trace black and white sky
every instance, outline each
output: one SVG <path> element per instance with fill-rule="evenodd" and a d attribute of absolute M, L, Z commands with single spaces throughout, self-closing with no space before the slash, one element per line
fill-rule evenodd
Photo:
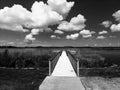
<path fill-rule="evenodd" d="M 33 45 L 52 46 L 120 46 L 120 2 L 116 0 L 0 0 L 0 45 Z"/>

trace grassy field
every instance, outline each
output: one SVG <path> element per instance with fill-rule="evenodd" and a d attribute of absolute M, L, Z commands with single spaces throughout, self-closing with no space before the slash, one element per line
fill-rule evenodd
<path fill-rule="evenodd" d="M 0 68 L 0 90 L 38 90 L 39 86 L 47 75 L 48 75 L 48 68 L 41 68 L 40 70 L 28 69 L 14 69 Z M 111 75 L 103 76 L 100 77 L 99 74 L 94 73 L 97 71 L 94 72 L 94 68 L 93 70 L 88 69 L 84 70 L 86 69 L 81 69 L 80 72 L 81 79 L 84 86 L 85 86 L 86 90 L 119 90 L 120 86 L 120 77 L 108 77 Z M 99 69 L 97 72 L 101 72 Z M 101 71 L 106 71 L 105 69 Z"/>
<path fill-rule="evenodd" d="M 110 78 L 96 77 L 81 77 L 82 82 L 86 89 L 87 90 L 120 90 L 120 78 Z"/>
<path fill-rule="evenodd" d="M 0 73 L 1 71 L 0 76 L 0 90 L 38 90 L 39 85 L 41 84 L 44 79 L 48 74 L 48 68 L 41 68 L 40 70 L 36 70 L 32 69 L 31 70 L 25 69 L 10 69 L 0 68 Z"/>
<path fill-rule="evenodd" d="M 87 90 L 120 90 L 120 68 L 114 68 L 108 67 L 110 68 L 82 68 L 80 69 L 80 73 L 81 79 L 83 84 L 86 89 Z"/>
<path fill-rule="evenodd" d="M 80 68 L 80 72 L 79 70 L 80 74 L 81 77 L 87 76 L 86 77 L 90 76 L 91 77 L 96 77 L 96 76 L 100 77 L 98 76 L 106 78 L 111 78 L 120 77 L 120 67 L 107 67 L 105 68 Z"/>
<path fill-rule="evenodd" d="M 76 57 L 79 61 L 80 59 L 80 66 L 82 67 L 91 68 L 95 67 L 98 68 L 102 67 L 100 68 L 107 67 L 116 66 L 120 66 L 120 48 L 116 49 L 117 48 L 78 48 L 77 51 L 77 53 L 74 53 L 75 59 Z"/>
<path fill-rule="evenodd" d="M 43 48 L 45 49 L 39 48 L 1 48 L 0 51 L 0 83 L 0 90 L 38 90 L 38 89 L 40 85 L 44 79 L 48 74 L 48 63 L 49 59 L 50 59 L 57 55 L 58 51 L 57 49 Z"/>

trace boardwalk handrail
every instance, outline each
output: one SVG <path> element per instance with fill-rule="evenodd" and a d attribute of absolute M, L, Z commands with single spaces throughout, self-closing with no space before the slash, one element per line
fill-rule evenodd
<path fill-rule="evenodd" d="M 58 54 L 49 60 L 49 74 L 50 76 L 53 71 L 57 63 L 59 58 L 61 55 L 62 51 L 61 50 Z"/>
<path fill-rule="evenodd" d="M 75 71 L 77 75 L 78 77 L 79 75 L 79 60 L 75 60 L 77 59 L 68 51 L 66 51 L 68 57 Z"/>

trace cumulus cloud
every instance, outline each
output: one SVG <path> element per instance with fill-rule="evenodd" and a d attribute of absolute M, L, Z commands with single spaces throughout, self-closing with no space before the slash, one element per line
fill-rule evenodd
<path fill-rule="evenodd" d="M 104 39 L 107 38 L 103 36 L 99 36 L 95 39 Z"/>
<path fill-rule="evenodd" d="M 120 31 L 120 23 L 118 24 L 113 24 L 110 28 L 112 32 L 116 32 Z"/>
<path fill-rule="evenodd" d="M 87 30 L 83 29 L 85 30 L 80 31 L 80 36 L 81 34 L 83 38 L 87 38 L 91 37 L 93 36 L 91 35 L 96 33 L 93 31 Z"/>
<path fill-rule="evenodd" d="M 75 33 L 75 34 L 68 35 L 67 34 L 66 39 L 70 39 L 75 40 L 79 37 L 79 33 Z"/>
<path fill-rule="evenodd" d="M 32 41 L 36 39 L 32 37 L 34 36 L 32 35 L 36 35 L 40 33 L 38 32 L 43 32 L 43 30 L 47 32 L 52 31 L 48 26 L 57 24 L 65 18 L 71 9 L 74 5 L 74 2 L 68 2 L 65 0 L 48 0 L 47 3 L 45 3 L 42 1 L 39 2 L 37 1 L 34 2 L 31 8 L 31 11 L 27 10 L 27 9 L 20 5 L 14 5 L 11 7 L 6 7 L 2 9 L 0 9 L 0 28 L 9 30 L 16 31 L 26 32 L 30 31 L 29 28 L 32 29 L 30 34 L 28 35 L 26 35 L 25 40 L 27 39 L 28 40 L 32 40 Z"/>
<path fill-rule="evenodd" d="M 109 28 L 112 24 L 112 22 L 110 21 L 104 21 L 100 24 L 102 25 L 106 28 Z"/>
<path fill-rule="evenodd" d="M 101 32 L 100 30 L 99 35 L 106 34 L 109 32 L 104 30 L 102 31 Z"/>
<path fill-rule="evenodd" d="M 26 9 L 20 5 L 13 5 L 15 6 L 10 7 L 12 8 L 6 7 L 2 9 L 0 9 L 0 28 L 14 31 L 20 31 L 24 32 L 29 31 L 27 29 L 23 29 L 22 25 L 24 25 L 28 23 L 28 22 L 31 23 L 32 21 L 30 18 L 31 13 Z"/>
<path fill-rule="evenodd" d="M 33 37 L 35 36 L 33 35 L 38 35 L 40 33 L 38 32 L 43 32 L 43 29 L 32 29 L 30 34 L 26 35 L 25 40 L 24 41 L 29 44 L 30 44 L 34 41 L 37 39 Z"/>
<path fill-rule="evenodd" d="M 51 38 L 56 38 L 56 35 L 51 35 Z"/>
<path fill-rule="evenodd" d="M 114 12 L 112 16 L 116 19 L 114 20 L 118 22 L 119 23 L 114 24 L 113 25 L 111 21 L 105 21 L 101 24 L 104 25 L 106 27 L 110 27 L 112 33 L 113 32 L 119 32 L 120 30 L 120 10 L 116 11 L 115 14 Z M 106 34 L 108 32 L 100 32 L 98 33 L 102 33 Z"/>
<path fill-rule="evenodd" d="M 117 22 L 118 20 L 118 24 L 112 24 L 110 28 L 112 32 L 119 32 L 120 30 L 120 10 L 116 11 L 115 14 L 114 12 L 112 16 L 114 17 Z"/>
<path fill-rule="evenodd" d="M 59 34 L 64 34 L 64 32 L 60 30 L 55 30 L 54 33 Z"/>
<path fill-rule="evenodd" d="M 11 7 L 6 7 L 2 9 L 0 9 L 0 28 L 9 30 L 16 31 L 26 32 L 30 31 L 29 28 L 32 29 L 33 29 L 29 35 L 26 35 L 25 40 L 27 39 L 28 40 L 32 40 L 32 41 L 36 39 L 34 38 L 33 37 L 34 33 L 35 35 L 39 34 L 40 30 L 43 30 L 47 32 L 52 31 L 48 26 L 57 24 L 65 18 L 71 9 L 74 5 L 74 2 L 68 2 L 65 0 L 48 0 L 47 3 L 42 2 L 44 1 L 38 1 L 40 2 L 36 1 L 34 2 L 31 8 L 31 11 L 27 10 L 27 9 L 20 5 L 14 5 Z"/>
<path fill-rule="evenodd" d="M 68 2 L 65 0 L 48 0 L 47 2 L 50 7 L 51 7 L 53 11 L 55 11 L 61 15 L 65 17 L 69 12 L 74 5 L 74 2 Z"/>
<path fill-rule="evenodd" d="M 29 44 L 30 44 L 34 41 L 36 40 L 36 37 L 35 39 L 31 33 L 27 35 L 26 36 L 24 41 Z"/>
<path fill-rule="evenodd" d="M 38 32 L 43 32 L 43 29 L 32 29 L 31 32 L 32 35 L 38 35 L 40 33 Z"/>
<path fill-rule="evenodd" d="M 78 31 L 83 29 L 83 27 L 84 29 L 86 25 L 84 24 L 86 20 L 83 15 L 79 14 L 77 17 L 73 17 L 70 21 L 71 22 L 64 21 L 58 25 L 60 26 L 56 27 L 60 30 L 67 31 Z"/>
<path fill-rule="evenodd" d="M 120 10 L 119 10 L 112 15 L 116 20 L 117 21 L 119 21 L 120 23 Z"/>
<path fill-rule="evenodd" d="M 83 38 L 89 38 L 93 36 L 90 34 L 86 35 L 83 35 Z"/>
<path fill-rule="evenodd" d="M 41 27 L 39 28 L 45 27 L 51 25 L 53 25 L 57 23 L 62 20 L 63 20 L 63 16 L 58 13 L 57 12 L 52 10 L 50 6 L 41 1 L 39 2 L 36 1 L 33 5 L 31 9 L 32 13 L 32 17 L 31 17 L 34 23 L 31 25 L 35 27 Z"/>
<path fill-rule="evenodd" d="M 77 17 L 73 17 L 70 21 L 70 23 L 74 24 L 75 25 L 84 25 L 84 24 L 86 20 L 83 15 L 79 14 L 78 15 Z"/>
<path fill-rule="evenodd" d="M 62 39 L 60 37 L 55 35 L 51 35 L 51 38 L 56 39 Z"/>
<path fill-rule="evenodd" d="M 63 30 L 64 31 L 79 31 L 85 28 L 86 25 L 85 24 L 86 20 L 83 15 L 80 14 L 75 17 L 71 18 L 70 22 L 64 20 L 73 6 L 74 6 L 74 2 L 69 2 L 66 0 L 48 0 L 47 3 L 45 3 L 42 1 L 35 1 L 32 6 L 30 11 L 23 7 L 24 6 L 18 5 L 14 5 L 11 7 L 6 7 L 2 9 L 0 9 L 0 28 L 1 28 L 14 31 L 29 32 L 30 32 L 25 38 L 25 42 L 30 43 L 37 39 L 33 37 L 35 36 L 33 35 L 37 35 L 41 32 L 49 32 L 54 31 L 48 26 L 59 24 L 57 28 L 59 30 L 55 30 L 54 34 L 55 33 L 60 34 L 64 34 Z M 67 35 L 66 38 L 74 40 L 78 38 L 80 33 L 74 33 L 76 34 Z M 83 34 L 83 37 L 91 37 L 94 32 L 90 31 L 89 34 Z M 60 37 L 55 35 L 51 35 L 51 38 L 55 38 L 60 39 Z"/>

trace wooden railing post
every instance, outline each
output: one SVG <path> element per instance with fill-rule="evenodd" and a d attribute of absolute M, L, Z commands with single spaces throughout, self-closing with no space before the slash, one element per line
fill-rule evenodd
<path fill-rule="evenodd" d="M 49 77 L 51 74 L 51 60 L 49 60 Z"/>
<path fill-rule="evenodd" d="M 79 78 L 79 59 L 77 59 L 77 75 Z"/>

